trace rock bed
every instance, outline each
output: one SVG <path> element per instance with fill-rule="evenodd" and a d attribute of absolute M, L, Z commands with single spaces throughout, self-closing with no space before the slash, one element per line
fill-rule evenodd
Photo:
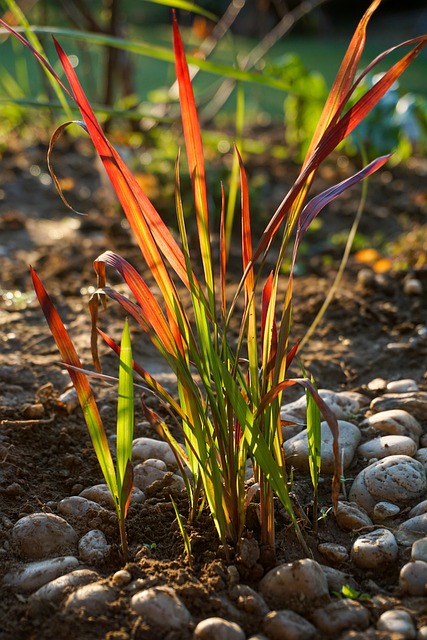
<path fill-rule="evenodd" d="M 136 552 L 136 559 L 123 568 L 105 576 L 105 567 L 113 552 L 107 534 L 115 520 L 114 506 L 106 485 L 95 485 L 48 505 L 50 512 L 31 513 L 12 523 L 3 516 L 3 526 L 9 529 L 8 544 L 15 558 L 3 578 L 3 586 L 28 604 L 28 616 L 36 618 L 54 611 L 64 616 L 78 615 L 82 625 L 103 616 L 118 605 L 133 629 L 142 624 L 139 638 L 198 638 L 202 640 L 300 640 L 315 638 L 360 638 L 364 637 L 426 639 L 427 587 L 427 393 L 419 390 L 414 380 L 400 380 L 388 383 L 376 378 L 367 387 L 377 395 L 373 400 L 361 393 L 320 390 L 320 394 L 339 419 L 344 476 L 335 523 L 342 532 L 348 532 L 348 543 L 319 541 L 317 549 L 321 562 L 308 558 L 280 564 L 263 574 L 258 543 L 249 533 L 242 543 L 240 563 L 224 566 L 224 591 L 217 610 L 223 615 L 200 618 L 200 614 L 193 612 L 191 598 L 182 598 L 178 587 L 165 584 L 150 586 L 149 576 L 144 576 L 144 547 Z M 167 486 L 168 493 L 179 495 L 183 490 L 183 480 L 176 468 L 175 460 L 167 444 L 142 436 L 134 441 L 135 486 L 132 498 L 133 505 L 144 504 L 156 486 Z M 304 426 L 305 396 L 282 408 L 282 416 L 297 426 L 284 428 L 286 460 L 301 474 L 308 474 L 307 440 Z M 332 472 L 332 439 L 327 424 L 322 423 L 322 476 Z M 390 594 L 376 586 L 375 577 L 391 569 L 396 577 Z M 371 585 L 373 592 L 368 600 L 359 597 L 359 585 L 351 575 L 353 569 Z M 242 564 L 260 579 L 245 585 Z M 353 598 L 336 598 L 344 586 L 351 588 Z M 243 616 L 251 617 L 251 631 L 244 630 Z"/>

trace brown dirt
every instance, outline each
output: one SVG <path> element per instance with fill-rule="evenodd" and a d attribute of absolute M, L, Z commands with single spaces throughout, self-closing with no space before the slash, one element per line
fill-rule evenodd
<path fill-rule="evenodd" d="M 57 501 L 103 480 L 79 409 L 69 413 L 56 402 L 67 383 L 57 352 L 29 283 L 28 264 L 32 264 L 55 300 L 84 361 L 89 363 L 88 287 L 95 285 L 91 261 L 106 248 L 118 250 L 144 272 L 143 265 L 85 143 L 80 142 L 61 147 L 57 153 L 57 172 L 70 179 L 67 194 L 75 207 L 90 214 L 80 218 L 65 210 L 52 185 L 44 185 L 46 144 L 24 148 L 12 140 L 1 161 L 0 237 L 0 262 L 2 305 L 0 300 L 1 349 L 0 356 L 0 548 L 2 571 L 8 571 L 15 561 L 10 542 L 10 525 L 24 515 L 38 511 L 54 511 Z M 427 270 L 413 268 L 409 271 L 392 270 L 376 275 L 369 285 L 358 283 L 357 274 L 362 266 L 353 259 L 322 324 L 301 355 L 305 366 L 313 373 L 321 387 L 368 392 L 365 385 L 376 376 L 386 379 L 414 378 L 422 389 L 427 390 L 425 359 L 427 348 L 427 296 L 404 294 L 404 283 L 409 274 L 417 277 L 427 292 Z M 143 506 L 132 506 L 127 520 L 132 561 L 128 566 L 133 578 L 148 586 L 168 584 L 174 587 L 196 621 L 215 614 L 231 619 L 237 614 L 228 597 L 229 575 L 212 525 L 206 516 L 193 532 L 193 566 L 188 565 L 167 489 L 159 488 Z M 0 640 L 47 638 L 94 638 L 154 640 L 158 635 L 127 609 L 124 598 L 110 605 L 105 616 L 89 618 L 67 615 L 54 608 L 45 616 L 32 615 L 25 597 L 3 590 L 0 599 Z M 363 235 L 383 252 L 386 242 L 397 241 L 402 234 L 426 228 L 426 160 L 417 159 L 405 166 L 385 171 L 371 180 L 367 209 L 362 224 Z M 331 206 L 326 214 L 327 232 L 314 233 L 302 262 L 304 272 L 295 282 L 294 338 L 302 336 L 321 305 L 334 276 L 339 249 L 328 241 L 333 233 L 347 228 L 357 206 L 357 189 Z M 369 604 L 374 621 L 380 611 L 399 603 L 395 571 L 381 576 L 361 575 L 349 562 L 340 568 L 349 572 L 363 589 L 384 598 Z M 254 177 L 270 178 L 262 186 L 270 201 L 284 192 L 295 175 L 295 166 L 277 162 L 268 168 L 262 158 L 249 163 L 248 172 Z M 277 507 L 277 562 L 290 561 L 303 555 L 281 508 Z M 332 516 L 321 522 L 317 536 L 308 527 L 304 534 L 315 558 L 320 559 L 316 545 L 321 541 L 337 541 L 350 549 L 351 537 L 338 529 Z M 106 580 L 121 566 L 115 518 L 98 523 L 115 549 L 109 562 L 98 568 Z M 113 390 L 95 382 L 108 434 L 115 430 L 115 404 Z M 144 336 L 134 330 L 135 357 L 158 373 L 162 367 Z M 104 321 L 114 335 L 119 336 L 124 314 L 111 304 Z M 399 257 L 420 264 L 422 247 L 400 243 Z M 296 474 L 295 487 L 302 509 L 309 509 L 310 492 L 306 482 Z M 260 630 L 258 617 L 240 613 L 237 619 L 248 636 Z M 256 587 L 264 569 L 245 571 L 240 567 L 244 582 Z M 333 163 L 322 171 L 319 189 L 338 177 Z M 141 425 L 142 413 L 137 407 L 136 436 L 154 435 L 147 426 Z M 407 601 L 405 607 L 418 606 L 419 623 L 427 623 L 426 606 Z M 105 371 L 114 373 L 117 364 L 112 354 L 104 354 Z M 82 534 L 94 524 L 86 519 L 72 524 Z M 325 482 L 320 504 L 329 505 L 329 482 Z M 176 496 L 180 512 L 186 514 L 185 498 Z M 183 632 L 167 638 L 184 640 L 190 636 Z M 40 414 L 28 407 L 40 403 Z M 327 254 L 331 267 L 322 260 Z"/>

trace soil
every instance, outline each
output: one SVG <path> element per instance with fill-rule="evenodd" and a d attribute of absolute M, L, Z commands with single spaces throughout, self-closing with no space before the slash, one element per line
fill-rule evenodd
<path fill-rule="evenodd" d="M 78 494 L 83 488 L 103 481 L 79 407 L 68 406 L 63 394 L 67 387 L 67 377 L 29 282 L 28 265 L 32 263 L 58 307 L 85 364 L 90 363 L 88 299 L 95 280 L 91 261 L 106 249 L 118 251 L 144 273 L 143 263 L 89 147 L 82 141 L 71 141 L 58 146 L 54 163 L 66 194 L 75 208 L 88 214 L 82 218 L 65 209 L 46 173 L 46 143 L 25 146 L 12 138 L 3 154 L 0 171 L 0 294 L 1 349 L 0 354 L 0 551 L 2 574 L 17 564 L 10 538 L 11 527 L 21 516 L 40 511 L 55 512 L 57 503 L 64 497 Z M 421 389 L 427 390 L 426 362 L 427 344 L 427 276 L 425 255 L 427 160 L 416 157 L 403 166 L 388 168 L 372 178 L 360 232 L 378 252 L 370 265 L 352 258 L 322 324 L 300 354 L 305 366 L 323 388 L 360 391 L 374 397 L 366 385 L 377 376 L 388 380 L 414 378 Z M 127 521 L 131 558 L 128 569 L 144 586 L 167 585 L 174 587 L 196 622 L 211 615 L 233 619 L 237 610 L 229 604 L 230 575 L 213 526 L 205 514 L 191 532 L 193 557 L 191 565 L 187 560 L 167 488 L 158 485 L 143 505 L 131 506 Z M 154 640 L 160 636 L 129 610 L 123 598 L 111 603 L 101 617 L 65 614 L 53 607 L 45 617 L 31 613 L 25 596 L 3 589 L 0 598 L 0 640 L 47 638 L 93 638 Z M 349 228 L 358 203 L 357 187 L 327 209 L 324 228 L 312 235 L 300 263 L 300 274 L 295 280 L 294 339 L 304 335 L 333 281 L 342 247 L 329 240 Z M 371 610 L 373 622 L 383 610 L 401 605 L 418 617 L 418 625 L 427 624 L 426 600 L 399 599 L 396 570 L 375 576 L 358 571 L 348 562 L 339 567 L 353 577 L 360 589 L 378 597 L 363 603 Z M 263 156 L 249 160 L 249 178 L 262 183 L 262 193 L 276 205 L 297 173 L 295 165 L 279 161 L 267 165 Z M 317 535 L 307 526 L 303 532 L 314 558 L 325 563 L 316 548 L 319 542 L 334 541 L 351 549 L 352 537 L 338 529 L 332 515 L 320 522 Z M 281 507 L 276 510 L 277 539 L 276 562 L 288 562 L 304 556 Z M 132 327 L 135 358 L 169 385 L 173 384 L 143 333 Z M 108 562 L 96 568 L 107 581 L 122 566 L 116 522 L 113 517 L 99 524 L 114 550 Z M 115 389 L 94 382 L 107 432 L 115 431 Z M 338 158 L 322 169 L 316 189 L 326 188 L 353 168 Z M 101 322 L 115 338 L 120 335 L 124 314 L 111 303 Z M 306 479 L 295 472 L 294 486 L 302 511 L 309 511 L 311 495 Z M 238 621 L 248 637 L 261 630 L 258 616 L 240 611 Z M 249 571 L 235 558 L 243 582 L 255 588 L 266 566 Z M 156 436 L 145 422 L 138 405 L 135 436 Z M 425 295 L 409 295 L 404 284 L 410 276 L 419 280 Z M 103 351 L 104 371 L 114 374 L 118 365 L 114 356 Z M 319 506 L 330 507 L 329 481 L 323 482 Z M 72 523 L 80 534 L 88 530 L 91 523 L 85 520 Z M 248 529 L 254 537 L 260 536 L 255 520 L 248 515 Z M 181 514 L 187 513 L 185 496 L 175 496 Z M 185 631 L 167 637 L 182 640 L 190 637 Z M 374 631 L 369 637 L 390 637 Z M 370 272 L 360 275 L 361 270 L 372 266 Z M 147 398 L 160 412 L 155 399 Z M 255 213 L 262 207 L 255 202 Z"/>

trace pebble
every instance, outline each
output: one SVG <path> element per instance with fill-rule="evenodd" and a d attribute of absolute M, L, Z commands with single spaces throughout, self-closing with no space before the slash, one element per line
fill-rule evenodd
<path fill-rule="evenodd" d="M 416 505 L 409 511 L 408 516 L 409 519 L 413 517 L 414 517 L 427 513 L 427 500 L 423 500 Z"/>
<path fill-rule="evenodd" d="M 140 461 L 145 461 L 152 459 L 162 460 L 169 468 L 177 469 L 177 464 L 175 456 L 167 442 L 153 439 L 148 437 L 139 437 L 134 440 L 132 449 L 133 459 Z"/>
<path fill-rule="evenodd" d="M 417 640 L 427 640 L 427 626 L 423 626 L 418 629 L 417 637 Z"/>
<path fill-rule="evenodd" d="M 404 281 L 403 288 L 405 295 L 412 296 L 417 296 L 422 295 L 423 291 L 422 283 L 419 279 L 415 278 L 409 278 Z"/>
<path fill-rule="evenodd" d="M 23 591 L 34 591 L 51 581 L 77 568 L 79 564 L 78 560 L 73 556 L 66 556 L 46 560 L 29 563 L 13 572 L 6 574 L 3 579 L 5 584 Z"/>
<path fill-rule="evenodd" d="M 369 532 L 358 537 L 354 543 L 351 552 L 351 558 L 355 565 L 362 569 L 378 569 L 396 560 L 398 556 L 398 547 L 395 536 L 387 529 L 376 529 L 375 531 Z"/>
<path fill-rule="evenodd" d="M 78 546 L 80 560 L 89 564 L 94 564 L 106 561 L 111 551 L 111 546 L 107 542 L 105 535 L 101 530 L 93 529 L 86 533 L 80 540 Z"/>
<path fill-rule="evenodd" d="M 397 393 L 387 393 L 382 396 L 375 398 L 371 403 L 370 407 L 372 411 L 377 412 L 395 409 L 408 411 L 416 420 L 423 420 L 426 414 L 427 408 L 427 392 L 419 391 L 413 391 L 415 392 Z"/>
<path fill-rule="evenodd" d="M 418 450 L 414 456 L 414 458 L 422 464 L 427 472 L 427 448 L 425 447 L 418 449 Z"/>
<path fill-rule="evenodd" d="M 67 574 L 61 576 L 47 583 L 32 594 L 29 599 L 29 604 L 33 612 L 41 610 L 50 604 L 57 605 L 63 600 L 71 588 L 79 587 L 100 579 L 99 573 L 88 569 L 78 569 Z"/>
<path fill-rule="evenodd" d="M 263 631 L 270 640 L 310 640 L 317 635 L 317 630 L 311 623 L 304 618 L 293 611 L 284 609 L 282 610 L 269 612 L 265 617 L 263 623 Z"/>
<path fill-rule="evenodd" d="M 12 540 L 18 552 L 21 557 L 30 560 L 37 560 L 69 552 L 75 552 L 78 537 L 76 531 L 62 518 L 54 514 L 48 513 L 35 513 L 24 517 L 17 521 L 12 530 Z"/>
<path fill-rule="evenodd" d="M 131 582 L 132 578 L 132 576 L 130 572 L 124 569 L 123 569 L 116 571 L 111 578 L 113 586 L 118 587 L 120 588 L 125 586 Z"/>
<path fill-rule="evenodd" d="M 320 565 L 312 559 L 305 558 L 291 563 L 279 565 L 268 572 L 261 580 L 259 584 L 259 590 L 269 606 L 277 609 L 290 608 L 298 612 L 305 611 L 308 606 L 319 606 L 329 601 L 328 583 Z"/>
<path fill-rule="evenodd" d="M 107 484 L 99 484 L 84 489 L 80 494 L 80 496 L 111 509 L 115 509 L 115 503 Z M 132 489 L 131 504 L 139 504 L 145 502 L 145 495 L 139 488 L 135 487 Z"/>
<path fill-rule="evenodd" d="M 387 519 L 392 518 L 398 515 L 401 511 L 400 507 L 392 503 L 383 501 L 376 504 L 373 510 L 373 519 L 375 523 L 382 522 Z"/>
<path fill-rule="evenodd" d="M 411 561 L 420 560 L 427 562 L 427 536 L 414 542 L 412 546 L 411 553 Z"/>
<path fill-rule="evenodd" d="M 245 640 L 245 634 L 242 629 L 238 624 L 219 617 L 211 617 L 199 622 L 195 628 L 193 637 L 198 640 Z"/>
<path fill-rule="evenodd" d="M 97 514 L 106 511 L 101 505 L 96 502 L 81 496 L 71 496 L 61 500 L 58 504 L 58 512 L 64 516 L 70 516 L 74 518 L 80 518 L 85 516 L 90 510 Z"/>
<path fill-rule="evenodd" d="M 362 408 L 369 403 L 369 399 L 361 394 L 354 392 L 345 392 L 339 393 L 326 389 L 319 389 L 318 393 L 335 415 L 338 420 L 346 420 L 360 413 Z M 281 415 L 282 419 L 294 420 L 297 422 L 305 422 L 306 418 L 306 397 L 305 394 L 294 402 L 281 406 Z"/>
<path fill-rule="evenodd" d="M 379 377 L 372 380 L 367 384 L 367 388 L 371 391 L 376 392 L 383 391 L 385 390 L 387 386 L 387 381 L 382 378 Z"/>
<path fill-rule="evenodd" d="M 156 627 L 160 628 L 165 632 L 181 629 L 190 622 L 190 613 L 178 597 L 172 588 L 166 586 L 162 587 L 153 587 L 137 593 L 131 598 L 131 607 L 137 614 L 142 616 L 145 622 Z"/>
<path fill-rule="evenodd" d="M 427 512 L 418 516 L 416 516 L 405 521 L 399 526 L 396 532 L 396 537 L 399 543 L 406 547 L 412 545 L 415 541 L 424 537 L 427 535 Z"/>
<path fill-rule="evenodd" d="M 318 545 L 318 550 L 322 555 L 326 559 L 333 564 L 340 564 L 346 561 L 349 556 L 347 550 L 344 546 L 338 544 L 332 543 L 322 543 Z"/>
<path fill-rule="evenodd" d="M 399 580 L 399 586 L 404 593 L 411 596 L 427 596 L 427 562 L 419 560 L 415 560 L 404 565 L 400 571 Z"/>
<path fill-rule="evenodd" d="M 261 595 L 256 591 L 247 585 L 241 584 L 236 584 L 230 591 L 230 597 L 236 602 L 236 606 L 250 614 L 259 616 L 263 616 L 268 613 L 269 609 Z"/>
<path fill-rule="evenodd" d="M 356 531 L 365 527 L 369 527 L 373 525 L 373 522 L 364 509 L 360 507 L 356 502 L 339 501 L 337 506 L 336 519 L 338 526 L 345 531 Z"/>
<path fill-rule="evenodd" d="M 357 450 L 358 456 L 365 459 L 375 458 L 380 459 L 392 455 L 405 455 L 413 457 L 417 450 L 417 446 L 414 440 L 407 436 L 393 435 L 389 435 L 373 439 L 360 445 Z"/>
<path fill-rule="evenodd" d="M 392 455 L 375 462 L 360 472 L 353 482 L 349 495 L 349 499 L 365 509 L 370 516 L 376 504 L 383 501 L 390 502 L 399 506 L 406 506 L 419 500 L 425 493 L 427 486 L 426 473 L 421 463 L 408 456 L 400 455 Z"/>
<path fill-rule="evenodd" d="M 140 464 L 137 464 L 134 468 L 134 480 L 135 486 L 145 492 L 154 482 L 164 479 L 166 474 L 169 473 L 165 464 L 163 461 L 157 460 L 154 462 L 164 465 L 163 469 L 158 465 L 153 464 L 154 460 L 150 459 Z M 186 488 L 182 477 L 176 474 L 172 474 L 171 479 L 171 486 L 179 490 Z"/>
<path fill-rule="evenodd" d="M 422 433 L 422 428 L 418 421 L 407 411 L 400 409 L 389 409 L 391 410 L 381 411 L 370 416 L 361 422 L 361 428 L 366 427 L 372 427 L 373 429 L 385 432 L 391 435 L 401 435 L 411 437 L 417 444 Z"/>
<path fill-rule="evenodd" d="M 412 619 L 407 611 L 398 609 L 386 611 L 379 617 L 377 623 L 377 629 L 390 632 L 391 633 L 397 633 L 401 635 L 402 640 L 414 640 L 416 637 L 416 630 Z"/>
<path fill-rule="evenodd" d="M 309 458 L 308 451 L 307 428 L 300 433 L 283 443 L 286 460 L 290 462 L 293 466 L 299 469 L 309 470 Z M 349 422 L 342 420 L 338 420 L 340 434 L 339 439 L 339 444 L 340 448 L 343 452 L 343 468 L 347 469 L 350 465 L 354 457 L 355 452 L 361 438 L 360 430 L 356 426 Z M 333 436 L 331 430 L 326 422 L 321 422 L 321 469 L 323 473 L 329 474 L 333 474 L 335 464 L 333 452 Z"/>
<path fill-rule="evenodd" d="M 402 379 L 394 381 L 390 381 L 386 386 L 387 391 L 394 393 L 402 393 L 415 391 L 419 391 L 419 387 L 414 379 Z"/>
<path fill-rule="evenodd" d="M 355 600 L 347 599 L 336 600 L 328 604 L 324 607 L 316 609 L 311 616 L 312 621 L 321 632 L 329 637 L 332 636 L 336 637 L 346 629 L 366 629 L 370 623 L 370 618 L 368 610 L 361 604 Z"/>
<path fill-rule="evenodd" d="M 87 615 L 99 615 L 105 612 L 107 604 L 114 601 L 117 597 L 117 591 L 111 586 L 102 582 L 95 582 L 80 587 L 69 595 L 63 604 L 63 608 L 67 612 L 83 609 Z"/>

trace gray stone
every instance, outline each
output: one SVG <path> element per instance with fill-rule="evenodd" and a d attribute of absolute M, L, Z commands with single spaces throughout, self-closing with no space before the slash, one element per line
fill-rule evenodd
<path fill-rule="evenodd" d="M 413 543 L 411 551 L 411 561 L 419 560 L 427 562 L 427 537 L 423 537 Z"/>
<path fill-rule="evenodd" d="M 339 393 L 326 389 L 319 389 L 318 393 L 334 414 L 338 420 L 345 420 L 350 419 L 359 414 L 362 408 L 366 406 L 369 401 L 366 397 L 361 394 L 354 392 L 345 392 Z M 293 420 L 297 422 L 305 422 L 306 418 L 306 398 L 305 394 L 297 400 L 281 407 L 281 418 L 287 420 Z"/>
<path fill-rule="evenodd" d="M 357 452 L 359 457 L 367 459 L 375 458 L 380 459 L 392 455 L 405 455 L 413 457 L 417 450 L 417 446 L 413 439 L 407 436 L 393 435 L 390 435 L 377 438 L 364 443 L 358 447 Z"/>
<path fill-rule="evenodd" d="M 364 509 L 359 506 L 356 502 L 339 501 L 336 514 L 336 520 L 339 527 L 346 531 L 356 531 L 363 528 L 372 526 L 373 522 Z"/>
<path fill-rule="evenodd" d="M 35 513 L 24 517 L 17 521 L 12 530 L 12 539 L 20 556 L 25 559 L 36 560 L 75 551 L 78 537 L 74 529 L 62 518 L 53 514 L 47 513 Z"/>
<path fill-rule="evenodd" d="M 318 545 L 318 550 L 324 558 L 333 564 L 340 564 L 348 559 L 349 555 L 346 548 L 341 545 L 333 543 L 322 543 Z"/>
<path fill-rule="evenodd" d="M 13 572 L 6 574 L 2 581 L 7 585 L 23 591 L 34 591 L 51 581 L 77 568 L 79 564 L 77 558 L 70 556 L 65 556 L 41 561 L 33 562 L 26 565 Z"/>
<path fill-rule="evenodd" d="M 426 471 L 427 473 L 427 448 L 425 447 L 418 449 L 418 450 L 414 456 L 415 459 L 421 463 Z"/>
<path fill-rule="evenodd" d="M 373 429 L 385 432 L 391 435 L 402 435 L 410 437 L 417 443 L 422 432 L 422 428 L 418 421 L 407 411 L 400 409 L 385 410 L 370 416 L 361 423 L 360 427 L 372 427 Z"/>
<path fill-rule="evenodd" d="M 71 496 L 66 498 L 65 498 L 58 503 L 58 511 L 61 515 L 68 516 L 75 518 L 80 518 L 87 515 L 89 511 L 93 511 L 95 515 L 107 511 L 99 504 L 81 496 Z"/>
<path fill-rule="evenodd" d="M 427 596 L 427 562 L 417 560 L 408 563 L 402 567 L 399 577 L 399 586 L 403 593 L 412 596 Z"/>
<path fill-rule="evenodd" d="M 115 572 L 112 577 L 112 582 L 113 586 L 120 588 L 126 586 L 131 582 L 132 578 L 132 574 L 128 571 L 124 569 L 122 569 Z"/>
<path fill-rule="evenodd" d="M 259 591 L 271 608 L 280 609 L 289 608 L 298 612 L 306 610 L 307 606 L 320 606 L 329 600 L 328 584 L 325 575 L 317 561 L 305 558 L 291 563 L 280 565 L 269 571 L 262 579 L 259 584 Z"/>
<path fill-rule="evenodd" d="M 414 623 L 411 617 L 407 611 L 398 609 L 395 609 L 384 612 L 379 618 L 377 622 L 377 629 L 387 631 L 391 633 L 397 633 L 401 635 L 402 639 L 409 640 L 414 640 L 416 637 L 416 631 Z"/>
<path fill-rule="evenodd" d="M 311 616 L 312 621 L 321 632 L 326 635 L 336 637 L 347 629 L 354 629 L 365 630 L 369 625 L 370 619 L 368 610 L 357 601 L 349 599 L 344 599 L 340 600 L 336 600 L 328 604 L 324 607 L 316 609 Z"/>
<path fill-rule="evenodd" d="M 115 509 L 115 503 L 107 484 L 102 483 L 85 489 L 79 494 L 80 496 L 111 509 Z M 131 500 L 131 504 L 139 504 L 145 502 L 145 495 L 138 487 L 134 487 L 132 491 Z"/>
<path fill-rule="evenodd" d="M 69 612 L 79 610 L 84 610 L 85 615 L 100 615 L 106 611 L 108 603 L 113 602 L 117 597 L 117 591 L 111 586 L 102 582 L 95 582 L 80 587 L 69 595 L 63 603 L 64 611 Z"/>
<path fill-rule="evenodd" d="M 263 630 L 270 640 L 310 640 L 315 637 L 317 633 L 316 629 L 311 623 L 301 616 L 291 610 L 281 610 L 279 611 L 273 611 L 267 614 L 263 622 Z"/>
<path fill-rule="evenodd" d="M 134 468 L 134 480 L 135 486 L 145 492 L 154 482 L 164 479 L 168 472 L 165 464 L 165 468 L 161 468 L 157 465 L 153 464 L 153 461 L 150 459 L 140 464 L 137 464 Z M 184 481 L 182 477 L 176 474 L 172 474 L 172 485 L 178 490 L 184 489 L 185 487 Z M 163 461 L 155 461 L 163 463 Z"/>
<path fill-rule="evenodd" d="M 67 574 L 61 576 L 47 583 L 32 594 L 29 599 L 29 604 L 32 612 L 38 612 L 50 605 L 59 605 L 71 589 L 82 586 L 100 579 L 98 572 L 87 569 L 78 569 Z"/>
<path fill-rule="evenodd" d="M 79 556 L 82 561 L 89 564 L 93 564 L 106 561 L 111 551 L 111 545 L 108 544 L 104 533 L 96 528 L 88 532 L 80 539 L 78 547 L 79 549 Z"/>
<path fill-rule="evenodd" d="M 142 616 L 147 624 L 163 630 L 164 632 L 174 630 L 181 629 L 190 622 L 190 613 L 178 597 L 172 588 L 166 586 L 162 587 L 153 587 L 137 593 L 131 598 L 131 607 L 137 614 Z"/>
<path fill-rule="evenodd" d="M 171 469 L 177 469 L 178 467 L 175 456 L 167 442 L 157 440 L 147 437 L 142 437 L 134 439 L 132 449 L 133 455 L 133 459 L 137 461 L 146 461 L 150 459 L 156 459 L 161 460 Z"/>
<path fill-rule="evenodd" d="M 400 507 L 392 503 L 383 501 L 378 503 L 374 506 L 373 513 L 373 519 L 375 523 L 382 522 L 390 518 L 397 516 L 401 511 Z"/>
<path fill-rule="evenodd" d="M 427 392 L 419 391 L 412 391 L 414 392 L 398 393 L 389 393 L 374 399 L 370 406 L 371 410 L 375 412 L 391 410 L 394 409 L 408 411 L 416 420 L 423 420 L 425 417 L 427 409 Z"/>
<path fill-rule="evenodd" d="M 407 456 L 397 455 L 385 458 L 370 465 L 359 473 L 352 485 L 349 495 L 350 500 L 355 501 L 371 515 L 376 504 L 383 501 L 390 502 L 399 506 L 406 506 L 418 500 L 425 494 L 427 486 L 426 473 L 421 463 Z"/>
<path fill-rule="evenodd" d="M 424 537 L 427 535 L 427 513 L 423 513 L 422 515 L 416 516 L 405 521 L 399 526 L 396 532 L 396 537 L 399 543 L 405 546 L 412 545 L 415 541 Z"/>
<path fill-rule="evenodd" d="M 247 585 L 241 584 L 237 584 L 230 590 L 230 597 L 235 601 L 237 608 L 243 610 L 252 615 L 264 616 L 268 613 L 269 609 L 261 595 L 253 589 Z"/>
<path fill-rule="evenodd" d="M 427 513 L 427 500 L 423 500 L 416 505 L 409 511 L 408 516 L 409 519 L 423 514 Z"/>
<path fill-rule="evenodd" d="M 360 587 L 354 579 L 351 574 L 326 565 L 320 565 L 324 573 L 327 580 L 328 588 L 330 593 L 338 592 L 339 594 L 342 590 L 342 587 L 346 585 L 355 590 L 360 590 Z"/>
<path fill-rule="evenodd" d="M 245 634 L 239 625 L 235 623 L 219 617 L 210 617 L 198 623 L 194 631 L 194 638 L 198 640 L 245 640 Z"/>
<path fill-rule="evenodd" d="M 394 562 L 398 556 L 398 548 L 396 540 L 393 534 L 388 529 L 378 529 L 359 536 L 354 543 L 351 552 L 351 559 L 357 567 L 364 569 L 378 569 L 387 564 Z"/>
<path fill-rule="evenodd" d="M 308 471 L 309 465 L 307 431 L 305 428 L 301 433 L 286 441 L 284 444 L 285 457 L 294 467 Z M 349 467 L 353 459 L 356 449 L 361 437 L 360 431 L 355 425 L 340 419 L 338 422 L 340 434 L 339 439 L 339 443 L 340 451 L 343 451 L 343 465 L 344 469 Z M 321 422 L 321 472 L 333 475 L 335 462 L 333 452 L 333 437 L 330 428 L 326 422 Z"/>

